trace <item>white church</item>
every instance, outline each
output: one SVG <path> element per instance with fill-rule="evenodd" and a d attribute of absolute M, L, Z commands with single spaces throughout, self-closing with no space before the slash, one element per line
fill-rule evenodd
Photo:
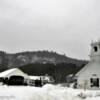
<path fill-rule="evenodd" d="M 77 78 L 77 88 L 81 88 L 94 89 L 100 89 L 100 41 L 96 42 L 92 42 L 91 45 L 91 51 L 89 57 L 90 55 L 90 62 L 82 69 L 76 74 Z"/>

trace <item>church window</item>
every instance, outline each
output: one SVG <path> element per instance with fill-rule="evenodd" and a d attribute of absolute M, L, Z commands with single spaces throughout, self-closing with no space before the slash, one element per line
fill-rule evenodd
<path fill-rule="evenodd" d="M 98 50 L 97 46 L 95 46 L 94 49 L 95 52 L 99 51 Z"/>
<path fill-rule="evenodd" d="M 90 79 L 91 87 L 99 87 L 99 78 L 92 78 Z"/>

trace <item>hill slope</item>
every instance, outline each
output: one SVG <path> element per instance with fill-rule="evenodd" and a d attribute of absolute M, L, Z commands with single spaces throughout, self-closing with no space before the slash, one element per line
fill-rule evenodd
<path fill-rule="evenodd" d="M 1 51 L 0 52 L 0 71 L 1 71 L 5 70 L 9 68 L 18 67 L 29 64 L 37 64 L 35 63 L 44 64 L 48 63 L 52 64 L 67 63 L 71 63 L 76 65 L 78 66 L 82 66 L 82 65 L 87 63 L 87 61 L 79 60 L 68 57 L 64 55 L 61 55 L 55 52 L 44 51 L 28 52 L 24 52 L 13 54 L 9 54 L 5 52 Z"/>

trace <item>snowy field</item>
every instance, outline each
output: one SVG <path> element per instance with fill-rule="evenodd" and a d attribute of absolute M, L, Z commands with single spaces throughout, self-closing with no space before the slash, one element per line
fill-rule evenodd
<path fill-rule="evenodd" d="M 63 87 L 59 85 L 56 86 L 48 84 L 48 85 L 43 86 L 42 88 L 40 87 L 32 87 L 26 86 L 27 87 L 22 86 L 24 87 L 20 86 L 22 87 L 13 86 L 15 87 L 11 86 L 0 86 L 0 100 L 100 100 L 100 90 L 95 91 L 91 90 L 90 91 L 88 90 L 84 91 L 84 90 L 73 89 L 71 88 Z"/>

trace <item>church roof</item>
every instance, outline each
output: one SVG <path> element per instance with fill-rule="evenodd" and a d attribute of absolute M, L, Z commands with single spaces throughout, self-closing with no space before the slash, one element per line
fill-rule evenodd
<path fill-rule="evenodd" d="M 81 69 L 75 76 L 79 76 L 81 73 L 85 71 L 90 63 L 89 63 Z"/>
<path fill-rule="evenodd" d="M 77 76 L 78 76 L 83 73 L 87 71 L 90 71 L 87 73 L 91 72 L 100 73 L 100 62 L 94 62 L 90 61 L 87 65 L 82 68 L 76 75 Z"/>

